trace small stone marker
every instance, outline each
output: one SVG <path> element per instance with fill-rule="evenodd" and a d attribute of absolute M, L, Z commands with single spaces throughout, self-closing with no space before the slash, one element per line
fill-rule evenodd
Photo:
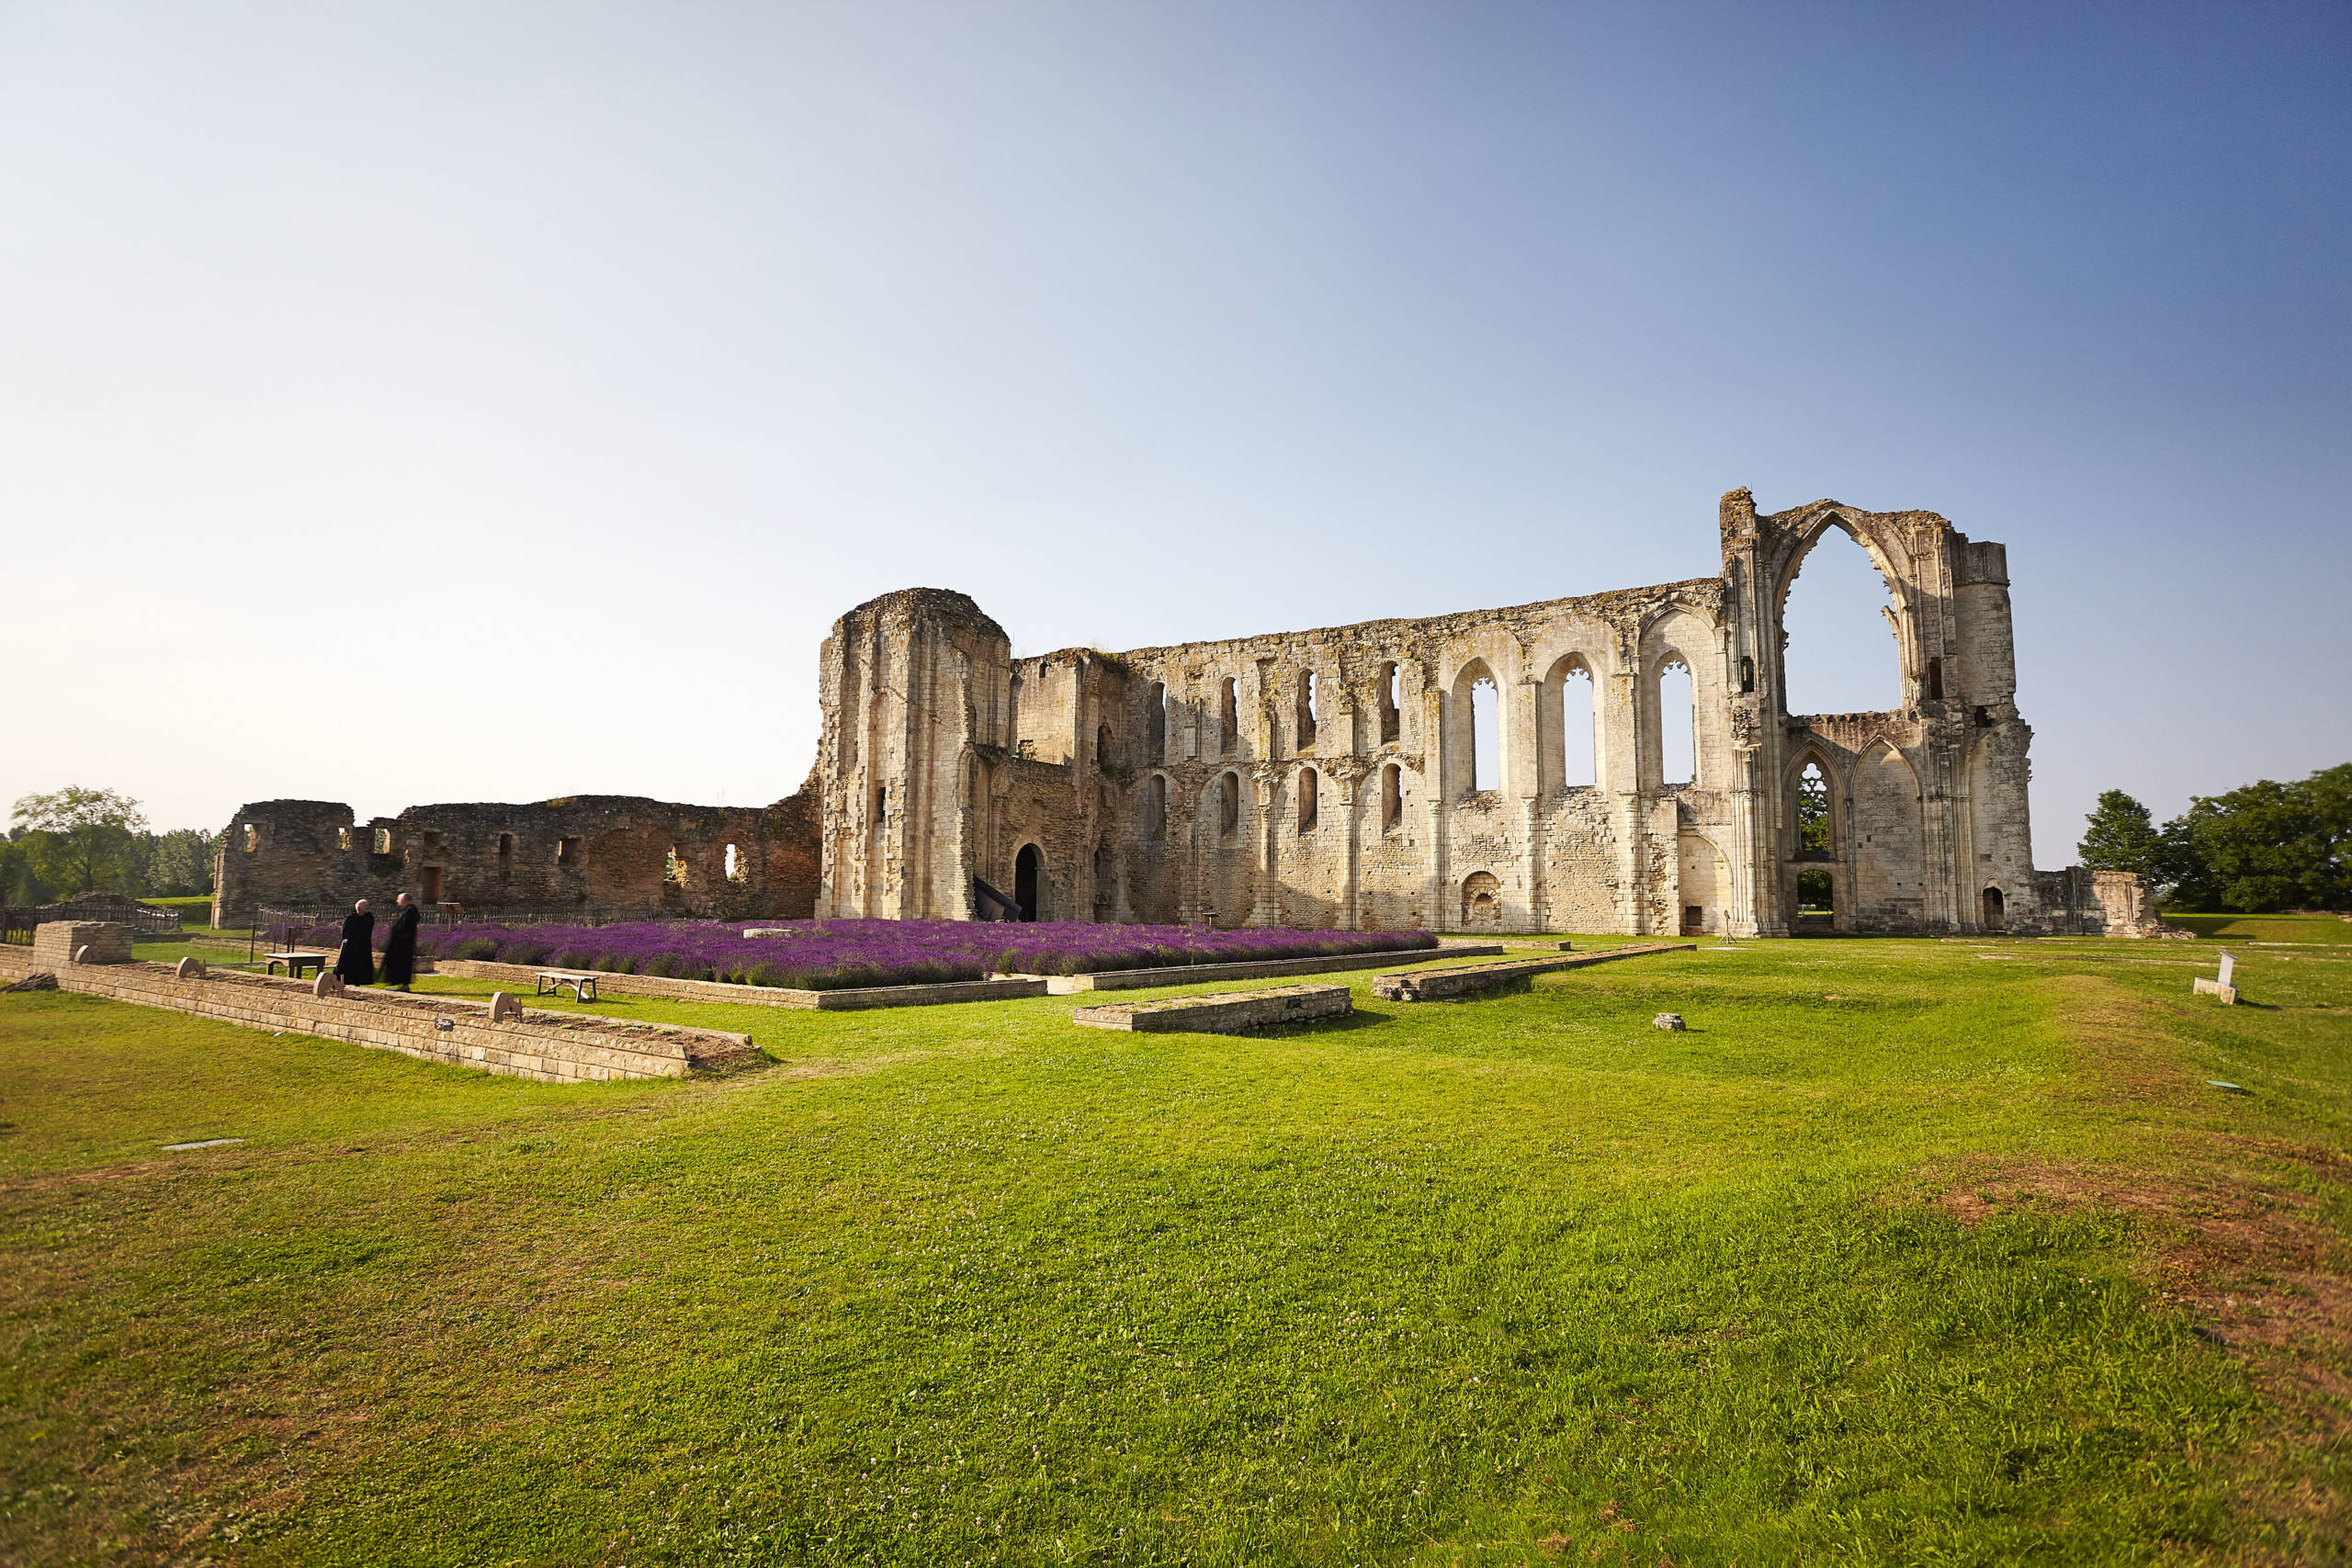
<path fill-rule="evenodd" d="M 321 999 L 342 997 L 346 992 L 342 976 L 330 969 L 321 969 L 314 977 L 311 987 L 313 997 Z"/>
<path fill-rule="evenodd" d="M 1679 1013 L 1663 1012 L 1655 1016 L 1653 1020 L 1654 1027 L 1666 1032 L 1686 1032 L 1686 1025 L 1684 1020 Z"/>
<path fill-rule="evenodd" d="M 191 1141 L 161 1145 L 162 1149 L 168 1152 L 177 1152 L 242 1145 L 247 1140 L 236 1137 L 223 1137 Z"/>
<path fill-rule="evenodd" d="M 205 977 L 206 966 L 203 961 L 190 954 L 180 958 L 175 968 L 175 978 L 183 980 Z"/>
<path fill-rule="evenodd" d="M 2210 979 L 2200 976 L 2193 978 L 2192 995 L 2215 995 L 2226 1005 L 2234 1005 L 2238 998 L 2238 992 L 2233 982 L 2235 957 L 2224 950 L 2220 956 L 2219 979 Z"/>
<path fill-rule="evenodd" d="M 502 991 L 493 994 L 491 1003 L 491 1019 L 493 1023 L 510 1019 L 520 1020 L 523 1010 L 522 1005 L 514 995 Z"/>

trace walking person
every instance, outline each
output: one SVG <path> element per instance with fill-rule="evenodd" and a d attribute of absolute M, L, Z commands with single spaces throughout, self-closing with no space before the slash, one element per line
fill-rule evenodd
<path fill-rule="evenodd" d="M 396 914 L 389 931 L 383 953 L 382 982 L 401 991 L 408 991 L 413 972 L 417 931 L 420 922 L 420 912 L 405 891 L 396 896 Z"/>
<path fill-rule="evenodd" d="M 372 952 L 373 917 L 367 899 L 356 901 L 353 913 L 345 919 L 334 970 L 346 986 L 366 986 L 375 983 L 376 973 Z"/>

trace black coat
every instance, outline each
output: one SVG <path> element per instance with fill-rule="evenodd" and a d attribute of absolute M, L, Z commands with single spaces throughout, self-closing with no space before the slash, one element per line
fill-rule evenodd
<path fill-rule="evenodd" d="M 374 919 L 373 913 L 356 911 L 345 919 L 334 971 L 348 985 L 369 985 L 374 983 L 376 976 L 371 946 Z"/>
<path fill-rule="evenodd" d="M 417 931 L 421 920 L 418 908 L 413 904 L 400 908 L 390 929 L 383 951 L 382 976 L 385 984 L 406 985 L 413 979 Z"/>

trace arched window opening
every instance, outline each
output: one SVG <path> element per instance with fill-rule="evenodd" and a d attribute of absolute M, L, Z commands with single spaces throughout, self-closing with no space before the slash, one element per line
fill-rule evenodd
<path fill-rule="evenodd" d="M 1939 656 L 1928 660 L 1926 685 L 1928 698 L 1934 700 L 1942 700 L 1944 696 L 1942 660 Z"/>
<path fill-rule="evenodd" d="M 389 829 L 377 829 L 373 834 L 373 852 L 381 855 L 392 854 L 392 834 Z M 257 846 L 257 838 L 249 837 L 247 845 L 248 851 Z M 247 830 L 249 835 L 254 834 L 256 830 L 250 828 Z M 568 840 L 576 846 L 578 840 Z"/>
<path fill-rule="evenodd" d="M 1597 740 L 1594 685 L 1589 670 L 1573 655 L 1556 664 L 1544 690 L 1547 710 L 1544 716 L 1547 783 L 1555 790 L 1591 785 L 1597 782 Z"/>
<path fill-rule="evenodd" d="M 683 887 L 686 880 L 686 870 L 685 863 L 674 845 L 666 850 L 663 881 L 667 885 Z"/>
<path fill-rule="evenodd" d="M 1380 705 L 1380 741 L 1385 744 L 1398 741 L 1401 724 L 1401 697 L 1399 667 L 1395 660 L 1383 663 L 1378 684 Z"/>
<path fill-rule="evenodd" d="M 1297 830 L 1301 835 L 1312 831 L 1317 824 L 1317 777 L 1314 769 L 1300 769 L 1297 791 Z"/>
<path fill-rule="evenodd" d="M 582 840 L 578 837 L 561 837 L 557 840 L 556 859 L 557 864 L 576 866 L 582 862 Z M 379 833 L 380 852 L 390 853 L 390 832 Z"/>
<path fill-rule="evenodd" d="M 1240 782 L 1238 774 L 1227 773 L 1219 777 L 1218 822 L 1220 838 L 1229 839 L 1238 830 L 1240 812 Z"/>
<path fill-rule="evenodd" d="M 1888 641 L 1895 607 L 1888 585 L 1867 551 L 1839 526 L 1827 528 L 1804 558 L 1785 593 L 1782 611 L 1783 651 L 1781 695 L 1784 710 L 1794 715 L 1876 711 L 1900 705 L 1901 655 Z"/>
<path fill-rule="evenodd" d="M 1146 832 L 1148 839 L 1154 840 L 1165 840 L 1167 830 L 1167 778 L 1160 774 L 1152 774 L 1147 785 L 1146 818 Z"/>
<path fill-rule="evenodd" d="M 1237 753 L 1238 739 L 1238 694 L 1236 677 L 1222 678 L 1219 694 L 1219 731 L 1222 755 L 1230 757 Z"/>
<path fill-rule="evenodd" d="M 1095 763 L 1098 768 L 1109 767 L 1112 761 L 1112 733 L 1109 726 L 1104 724 L 1098 727 L 1096 741 Z"/>
<path fill-rule="evenodd" d="M 1014 899 L 1021 920 L 1032 922 L 1037 919 L 1042 873 L 1042 853 L 1036 845 L 1024 845 L 1016 857 L 1014 883 Z"/>
<path fill-rule="evenodd" d="M 1466 878 L 1462 888 L 1462 926 L 1471 929 L 1494 929 L 1500 924 L 1499 883 L 1494 875 L 1486 872 L 1476 872 Z"/>
<path fill-rule="evenodd" d="M 1474 792 L 1484 793 L 1498 788 L 1499 743 L 1498 723 L 1498 694 L 1491 676 L 1480 675 L 1471 688 L 1470 762 L 1471 787 Z"/>
<path fill-rule="evenodd" d="M 1008 751 L 1017 751 L 1020 739 L 1020 709 L 1023 683 L 1022 677 L 1016 673 L 1010 678 L 1006 708 L 1006 724 L 1003 744 Z"/>
<path fill-rule="evenodd" d="M 1165 761 L 1167 691 L 1163 683 L 1155 682 L 1148 686 L 1144 716 L 1147 729 L 1146 743 L 1146 759 L 1148 762 L 1157 764 Z"/>
<path fill-rule="evenodd" d="M 1382 829 L 1385 833 L 1401 829 L 1403 818 L 1402 805 L 1401 769 L 1396 763 L 1384 765 L 1381 774 Z"/>
<path fill-rule="evenodd" d="M 1756 691 L 1755 673 L 1755 662 L 1752 656 L 1743 656 L 1740 661 L 1740 690 L 1742 694 L 1752 694 Z"/>
<path fill-rule="evenodd" d="M 260 839 L 259 828 L 253 824 L 246 824 L 243 829 L 243 848 L 246 852 L 250 853 L 257 851 Z"/>
<path fill-rule="evenodd" d="M 1298 749 L 1303 750 L 1314 745 L 1317 729 L 1317 677 L 1312 671 L 1302 673 L 1297 691 L 1296 733 Z"/>
<path fill-rule="evenodd" d="M 1797 859 L 1827 860 L 1834 856 L 1831 806 L 1828 785 L 1818 761 L 1808 761 L 1796 781 L 1794 807 Z"/>
<path fill-rule="evenodd" d="M 1678 655 L 1668 655 L 1661 671 L 1658 686 L 1658 713 L 1662 784 L 1669 785 L 1695 783 L 1697 749 L 1691 673 L 1686 662 Z"/>
<path fill-rule="evenodd" d="M 743 882 L 747 870 L 747 864 L 735 843 L 728 843 L 724 851 L 724 874 L 727 880 L 735 883 Z"/>

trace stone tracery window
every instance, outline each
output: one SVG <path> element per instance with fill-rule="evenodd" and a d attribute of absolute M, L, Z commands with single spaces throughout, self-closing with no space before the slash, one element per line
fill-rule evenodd
<path fill-rule="evenodd" d="M 1818 762 L 1809 760 L 1799 776 L 1795 789 L 1796 851 L 1799 858 L 1830 859 L 1833 851 L 1831 805 L 1827 782 Z"/>

